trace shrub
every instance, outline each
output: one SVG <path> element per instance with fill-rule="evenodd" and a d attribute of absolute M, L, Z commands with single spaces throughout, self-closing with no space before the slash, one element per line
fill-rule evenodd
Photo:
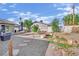
<path fill-rule="evenodd" d="M 32 28 L 32 32 L 38 32 L 39 28 L 39 26 L 37 25 L 33 25 Z"/>
<path fill-rule="evenodd" d="M 59 23 L 58 19 L 54 19 L 51 24 L 52 30 L 54 32 L 59 32 L 60 31 L 59 28 Z"/>
<path fill-rule="evenodd" d="M 54 41 L 48 41 L 48 43 L 54 43 Z"/>
<path fill-rule="evenodd" d="M 65 44 L 61 43 L 57 43 L 58 46 L 63 48 L 67 48 L 65 49 L 72 47 L 72 45 Z"/>

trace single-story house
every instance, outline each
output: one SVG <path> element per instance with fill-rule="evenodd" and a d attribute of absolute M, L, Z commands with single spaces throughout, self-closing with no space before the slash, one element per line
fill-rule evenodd
<path fill-rule="evenodd" d="M 14 28 L 16 24 L 10 21 L 2 19 L 0 19 L 0 32 L 14 32 Z"/>
<path fill-rule="evenodd" d="M 32 26 L 34 25 L 38 25 L 40 30 L 41 31 L 52 32 L 51 26 L 48 24 L 41 22 L 35 21 Z"/>

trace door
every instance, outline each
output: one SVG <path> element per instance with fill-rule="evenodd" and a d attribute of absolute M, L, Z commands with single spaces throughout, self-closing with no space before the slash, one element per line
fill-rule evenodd
<path fill-rule="evenodd" d="M 5 25 L 1 25 L 1 30 L 4 34 L 5 32 Z"/>

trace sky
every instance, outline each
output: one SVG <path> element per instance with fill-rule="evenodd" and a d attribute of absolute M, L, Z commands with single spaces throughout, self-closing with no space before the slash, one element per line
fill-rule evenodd
<path fill-rule="evenodd" d="M 25 19 L 32 19 L 32 21 L 38 21 L 43 20 L 43 22 L 48 24 L 51 23 L 54 18 L 59 18 L 57 19 L 61 22 L 59 23 L 62 23 L 62 20 L 61 19 L 66 15 L 70 13 L 72 13 L 72 7 L 71 9 L 72 4 L 70 3 L 71 4 L 67 3 L 0 3 L 0 19 L 12 21 L 15 23 L 19 23 L 20 19 L 19 21 L 20 16 L 24 22 Z M 75 4 L 75 13 L 79 13 L 79 4 L 75 3 L 74 6 Z"/>

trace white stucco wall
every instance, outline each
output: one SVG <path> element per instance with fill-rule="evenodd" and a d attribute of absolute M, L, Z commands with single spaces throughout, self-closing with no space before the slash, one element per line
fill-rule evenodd
<path fill-rule="evenodd" d="M 48 28 L 48 32 L 52 32 L 52 29 L 50 25 Z"/>
<path fill-rule="evenodd" d="M 64 26 L 63 31 L 63 32 L 67 33 L 71 33 L 72 32 L 72 28 L 75 27 L 79 27 L 79 25 L 73 25 L 71 26 Z"/>
<path fill-rule="evenodd" d="M 14 25 L 4 24 L 0 24 L 0 31 L 1 29 L 1 25 L 5 25 L 5 32 L 13 32 L 14 28 Z"/>
<path fill-rule="evenodd" d="M 48 31 L 48 25 L 47 25 L 40 23 L 35 23 L 31 26 L 36 25 L 38 25 L 40 29 L 40 31 Z"/>
<path fill-rule="evenodd" d="M 71 33 L 72 31 L 72 26 L 64 26 L 63 31 L 66 33 Z"/>

